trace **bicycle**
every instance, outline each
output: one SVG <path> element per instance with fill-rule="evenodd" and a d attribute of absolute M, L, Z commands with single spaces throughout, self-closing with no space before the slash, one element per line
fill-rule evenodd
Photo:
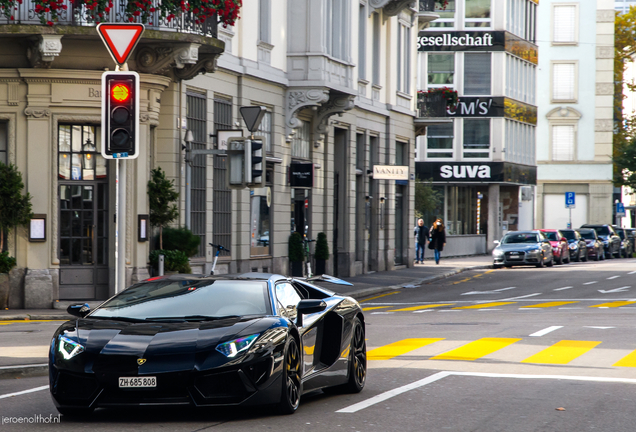
<path fill-rule="evenodd" d="M 229 253 L 231 251 L 230 250 L 221 245 L 217 245 L 212 243 L 209 243 L 210 246 L 217 249 L 213 263 L 213 265 L 211 271 L 210 270 L 210 275 L 214 275 L 214 272 L 219 255 L 221 251 L 225 251 Z"/>

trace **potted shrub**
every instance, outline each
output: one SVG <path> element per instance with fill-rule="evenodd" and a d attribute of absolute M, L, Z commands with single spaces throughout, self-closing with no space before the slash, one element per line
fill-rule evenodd
<path fill-rule="evenodd" d="M 0 255 L 0 304 L 2 308 L 8 308 L 9 300 L 10 287 L 9 280 L 9 272 L 12 268 L 16 266 L 16 259 L 10 256 L 9 256 L 8 252 L 2 252 Z"/>
<path fill-rule="evenodd" d="M 156 272 L 158 269 L 159 255 L 164 255 L 164 273 L 191 273 L 192 271 L 189 264 L 189 258 L 183 251 L 173 250 L 162 250 L 158 249 L 151 252 L 149 258 L 151 264 Z"/>
<path fill-rule="evenodd" d="M 198 236 L 193 234 L 192 231 L 184 227 L 175 228 L 171 227 L 165 227 L 163 230 L 163 249 L 159 244 L 159 237 L 156 238 L 155 247 L 161 249 L 182 251 L 189 257 L 196 255 L 199 251 L 199 246 L 202 239 Z"/>
<path fill-rule="evenodd" d="M 289 260 L 291 263 L 292 276 L 303 276 L 303 262 L 304 258 L 303 239 L 300 233 L 294 231 L 289 238 L 288 253 Z"/>
<path fill-rule="evenodd" d="M 327 235 L 323 232 L 319 232 L 317 237 L 314 256 L 316 261 L 316 271 L 315 271 L 317 275 L 325 274 L 326 260 L 330 259 L 329 258 L 329 249 L 327 241 Z"/>

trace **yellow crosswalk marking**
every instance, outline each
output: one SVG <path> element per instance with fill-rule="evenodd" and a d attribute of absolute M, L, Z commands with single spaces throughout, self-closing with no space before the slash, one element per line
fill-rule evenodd
<path fill-rule="evenodd" d="M 595 347 L 601 343 L 600 341 L 585 341 L 563 340 L 522 361 L 522 363 L 560 364 L 567 364 Z"/>
<path fill-rule="evenodd" d="M 433 343 L 444 340 L 444 338 L 413 338 L 411 339 L 406 339 L 368 351 L 367 356 L 367 360 L 388 360 Z"/>
<path fill-rule="evenodd" d="M 387 308 L 390 306 L 376 306 L 374 307 L 370 307 L 362 308 L 363 311 L 368 311 Z"/>
<path fill-rule="evenodd" d="M 603 307 L 604 308 L 610 308 L 619 307 L 627 305 L 636 303 L 636 301 L 613 301 L 615 302 L 610 302 L 596 305 L 588 306 L 590 307 L 594 307 L 599 308 Z"/>
<path fill-rule="evenodd" d="M 391 295 L 398 294 L 401 292 L 399 291 L 395 291 L 393 292 L 384 294 L 376 296 L 369 298 L 363 299 L 365 300 L 359 300 L 358 302 L 360 303 L 368 301 L 373 300 Z"/>
<path fill-rule="evenodd" d="M 390 311 L 392 312 L 413 311 L 427 309 L 445 306 L 450 306 L 455 304 L 453 303 L 450 303 L 446 304 L 433 304 L 423 305 L 392 310 Z"/>
<path fill-rule="evenodd" d="M 546 308 L 560 306 L 568 304 L 578 303 L 578 301 L 565 301 L 561 302 L 547 302 L 534 305 L 521 306 L 520 308 Z"/>
<path fill-rule="evenodd" d="M 461 360 L 472 361 L 492 353 L 523 339 L 511 338 L 483 338 L 464 345 L 460 347 L 442 354 L 432 357 L 431 360 Z"/>
<path fill-rule="evenodd" d="M 613 364 L 613 366 L 620 367 L 636 367 L 636 350 L 635 350 L 617 362 L 617 363 Z"/>
<path fill-rule="evenodd" d="M 474 305 L 457 307 L 453 308 L 454 309 L 479 309 L 493 307 L 504 305 L 513 304 L 517 303 L 515 302 L 494 302 L 490 303 L 483 303 Z"/>

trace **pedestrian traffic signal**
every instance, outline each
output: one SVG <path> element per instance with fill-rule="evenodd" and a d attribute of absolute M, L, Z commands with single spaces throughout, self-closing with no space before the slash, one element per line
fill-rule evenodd
<path fill-rule="evenodd" d="M 245 151 L 245 181 L 248 186 L 253 186 L 260 187 L 264 186 L 263 163 L 263 139 L 260 137 L 251 138 L 246 140 Z"/>
<path fill-rule="evenodd" d="M 138 158 L 139 116 L 139 76 L 136 72 L 122 71 L 102 73 L 102 144 L 101 153 L 106 159 L 121 158 Z"/>

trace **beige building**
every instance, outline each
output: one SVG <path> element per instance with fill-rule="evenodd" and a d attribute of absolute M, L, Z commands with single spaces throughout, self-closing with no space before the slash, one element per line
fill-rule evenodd
<path fill-rule="evenodd" d="M 377 180 L 371 175 L 376 164 L 414 167 L 415 47 L 418 11 L 407 1 L 276 0 L 244 0 L 240 19 L 234 27 L 149 25 L 127 64 L 141 76 L 141 127 L 138 158 L 124 162 L 126 230 L 119 237 L 125 244 L 126 286 L 152 275 L 147 256 L 153 246 L 139 237 L 140 220 L 148 214 L 147 184 L 151 168 L 161 167 L 179 190 L 180 225 L 186 225 L 201 238 L 200 252 L 190 259 L 193 272 L 209 273 L 214 253 L 208 243 L 221 244 L 232 251 L 220 257 L 216 273 L 259 271 L 289 274 L 288 238 L 294 230 L 315 238 L 318 232 L 326 232 L 331 254 L 326 271 L 341 277 L 412 264 L 414 248 L 412 238 L 413 186 L 411 180 Z M 15 164 L 24 176 L 27 191 L 33 196 L 33 212 L 45 221 L 46 237 L 35 242 L 24 230 L 12 233 L 6 246 L 17 259 L 19 267 L 12 272 L 10 308 L 46 308 L 68 302 L 105 299 L 115 292 L 115 162 L 100 157 L 101 73 L 115 66 L 94 28 L 62 15 L 53 28 L 29 21 L 31 2 L 25 2 L 15 23 L 1 22 L 0 115 L 0 161 Z M 239 106 L 262 105 L 268 110 L 257 134 L 264 137 L 266 185 L 261 188 L 237 190 L 226 186 L 227 157 L 220 155 L 201 155 L 192 159 L 190 214 L 186 219 L 186 165 L 184 148 L 222 150 L 228 134 L 248 135 L 239 113 Z M 307 184 L 293 173 L 304 168 L 313 181 Z M 192 131 L 192 142 L 185 141 L 187 131 Z"/>

